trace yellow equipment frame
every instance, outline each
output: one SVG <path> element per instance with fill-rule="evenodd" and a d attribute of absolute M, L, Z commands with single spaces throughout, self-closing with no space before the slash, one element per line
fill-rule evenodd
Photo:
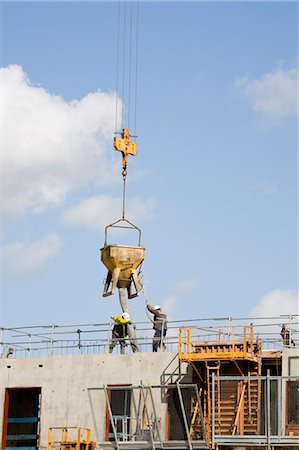
<path fill-rule="evenodd" d="M 87 449 L 93 447 L 93 443 L 91 441 L 91 431 L 89 428 L 79 427 L 75 427 L 69 426 L 71 427 L 52 427 L 48 429 L 48 439 L 47 450 L 51 450 L 53 444 L 60 444 L 60 450 L 68 450 L 71 448 L 77 450 L 82 449 L 82 444 Z M 61 430 L 61 440 L 56 441 L 52 439 L 53 435 L 53 430 Z M 76 429 L 76 434 L 77 440 L 69 440 L 69 430 L 73 430 Z M 81 433 L 83 429 L 86 434 L 85 440 L 81 440 Z"/>

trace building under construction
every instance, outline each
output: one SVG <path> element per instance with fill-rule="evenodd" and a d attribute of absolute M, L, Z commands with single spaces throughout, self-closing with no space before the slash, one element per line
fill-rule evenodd
<path fill-rule="evenodd" d="M 292 317 L 284 333 L 280 334 L 282 317 L 274 321 L 269 332 L 263 320 L 254 327 L 230 318 L 187 322 L 178 326 L 171 323 L 163 351 L 153 353 L 146 325 L 136 324 L 140 352 L 133 353 L 129 345 L 126 346 L 126 354 L 107 354 L 111 335 L 110 324 L 80 325 L 76 327 L 45 326 L 33 328 L 2 329 L 2 341 L 0 410 L 2 429 L 2 449 L 32 450 L 37 449 L 143 449 L 247 449 L 260 448 L 264 449 L 299 448 L 299 354 L 297 328 L 298 317 Z"/>
<path fill-rule="evenodd" d="M 202 319 L 168 324 L 168 333 L 159 352 L 152 352 L 151 336 L 152 330 L 150 324 L 134 324 L 127 319 L 127 333 L 118 340 L 123 354 L 108 354 L 115 347 L 111 345 L 111 331 L 114 324 L 95 324 L 60 327 L 56 325 L 1 329 L 0 417 L 2 450 L 89 450 L 94 449 L 137 450 L 248 449 L 299 449 L 299 362 L 298 315 L 258 321 L 235 319 Z M 128 117 L 121 117 L 121 126 L 117 126 L 118 106 L 116 101 L 116 124 L 114 149 L 122 154 L 123 201 L 121 218 L 106 227 L 104 244 L 101 250 L 101 260 L 108 270 L 104 286 L 103 296 L 110 296 L 118 289 L 123 317 L 130 317 L 126 299 L 138 296 L 142 288 L 139 271 L 145 252 L 141 242 L 141 230 L 125 217 L 127 168 L 129 155 L 135 155 L 138 147 L 129 132 L 130 104 L 136 104 L 136 94 L 127 102 L 123 91 L 122 99 L 128 106 Z M 118 227 L 137 231 L 138 239 L 136 245 L 108 244 L 108 232 Z M 117 79 L 125 92 L 125 67 L 129 72 L 127 92 L 132 93 L 131 68 L 135 66 L 131 60 L 132 51 L 123 45 L 122 68 L 118 61 L 117 67 L 123 79 L 117 75 Z M 132 36 L 132 32 L 126 31 L 123 37 Z"/>
<path fill-rule="evenodd" d="M 79 325 L 75 327 L 44 326 L 29 328 L 2 328 L 0 419 L 3 450 L 59 449 L 63 450 L 114 449 L 140 450 L 153 449 L 252 449 L 257 447 L 265 449 L 299 448 L 299 375 L 298 316 L 280 317 L 274 322 L 253 325 L 250 321 L 226 319 L 194 320 L 179 324 L 170 322 L 168 335 L 164 340 L 163 318 L 157 329 L 159 305 L 153 308 L 155 333 L 159 336 L 160 353 L 148 342 L 149 331 L 144 324 L 133 325 L 125 296 L 131 299 L 139 295 L 142 288 L 140 268 L 144 258 L 144 248 L 141 244 L 141 230 L 125 217 L 125 196 L 128 156 L 136 154 L 136 144 L 125 127 L 118 137 L 114 138 L 114 148 L 122 153 L 123 207 L 121 218 L 105 228 L 105 240 L 101 252 L 101 260 L 108 270 L 104 286 L 103 296 L 110 296 L 118 289 L 122 313 L 114 318 L 113 330 L 110 324 Z M 112 228 L 128 228 L 138 233 L 137 245 L 108 244 L 108 233 Z M 117 341 L 122 354 L 111 354 Z"/>

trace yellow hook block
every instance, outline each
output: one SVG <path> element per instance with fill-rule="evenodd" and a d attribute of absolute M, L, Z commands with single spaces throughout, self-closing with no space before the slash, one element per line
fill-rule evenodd
<path fill-rule="evenodd" d="M 128 160 L 128 155 L 135 155 L 137 152 L 137 146 L 136 142 L 130 141 L 130 135 L 128 129 L 124 128 L 121 135 L 121 138 L 117 137 L 114 138 L 114 146 L 115 150 L 120 151 L 122 154 L 122 158 L 123 168 L 125 171 L 127 166 Z"/>

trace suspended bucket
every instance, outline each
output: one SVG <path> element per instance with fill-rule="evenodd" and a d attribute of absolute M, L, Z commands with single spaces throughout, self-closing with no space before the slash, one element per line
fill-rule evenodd
<path fill-rule="evenodd" d="M 145 248 L 140 245 L 141 237 L 141 230 L 126 219 L 123 218 L 105 228 L 105 241 L 104 246 L 101 250 L 101 260 L 108 270 L 104 286 L 103 297 L 109 296 L 113 294 L 116 288 L 125 288 L 128 292 L 128 298 L 133 298 L 139 295 L 141 287 L 138 279 L 137 270 L 143 261 Z M 132 246 L 107 243 L 107 233 L 109 228 L 118 228 L 133 229 L 139 232 L 138 246 Z M 117 225 L 121 222 L 126 222 L 127 225 Z"/>

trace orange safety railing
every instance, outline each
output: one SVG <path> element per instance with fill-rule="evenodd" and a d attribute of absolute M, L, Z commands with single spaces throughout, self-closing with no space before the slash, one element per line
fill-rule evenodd
<path fill-rule="evenodd" d="M 229 359 L 255 359 L 259 349 L 259 344 L 258 340 L 254 340 L 254 336 L 253 325 L 247 326 L 228 326 L 203 328 L 193 327 L 180 327 L 178 334 L 178 354 L 180 360 L 184 360 Z"/>

